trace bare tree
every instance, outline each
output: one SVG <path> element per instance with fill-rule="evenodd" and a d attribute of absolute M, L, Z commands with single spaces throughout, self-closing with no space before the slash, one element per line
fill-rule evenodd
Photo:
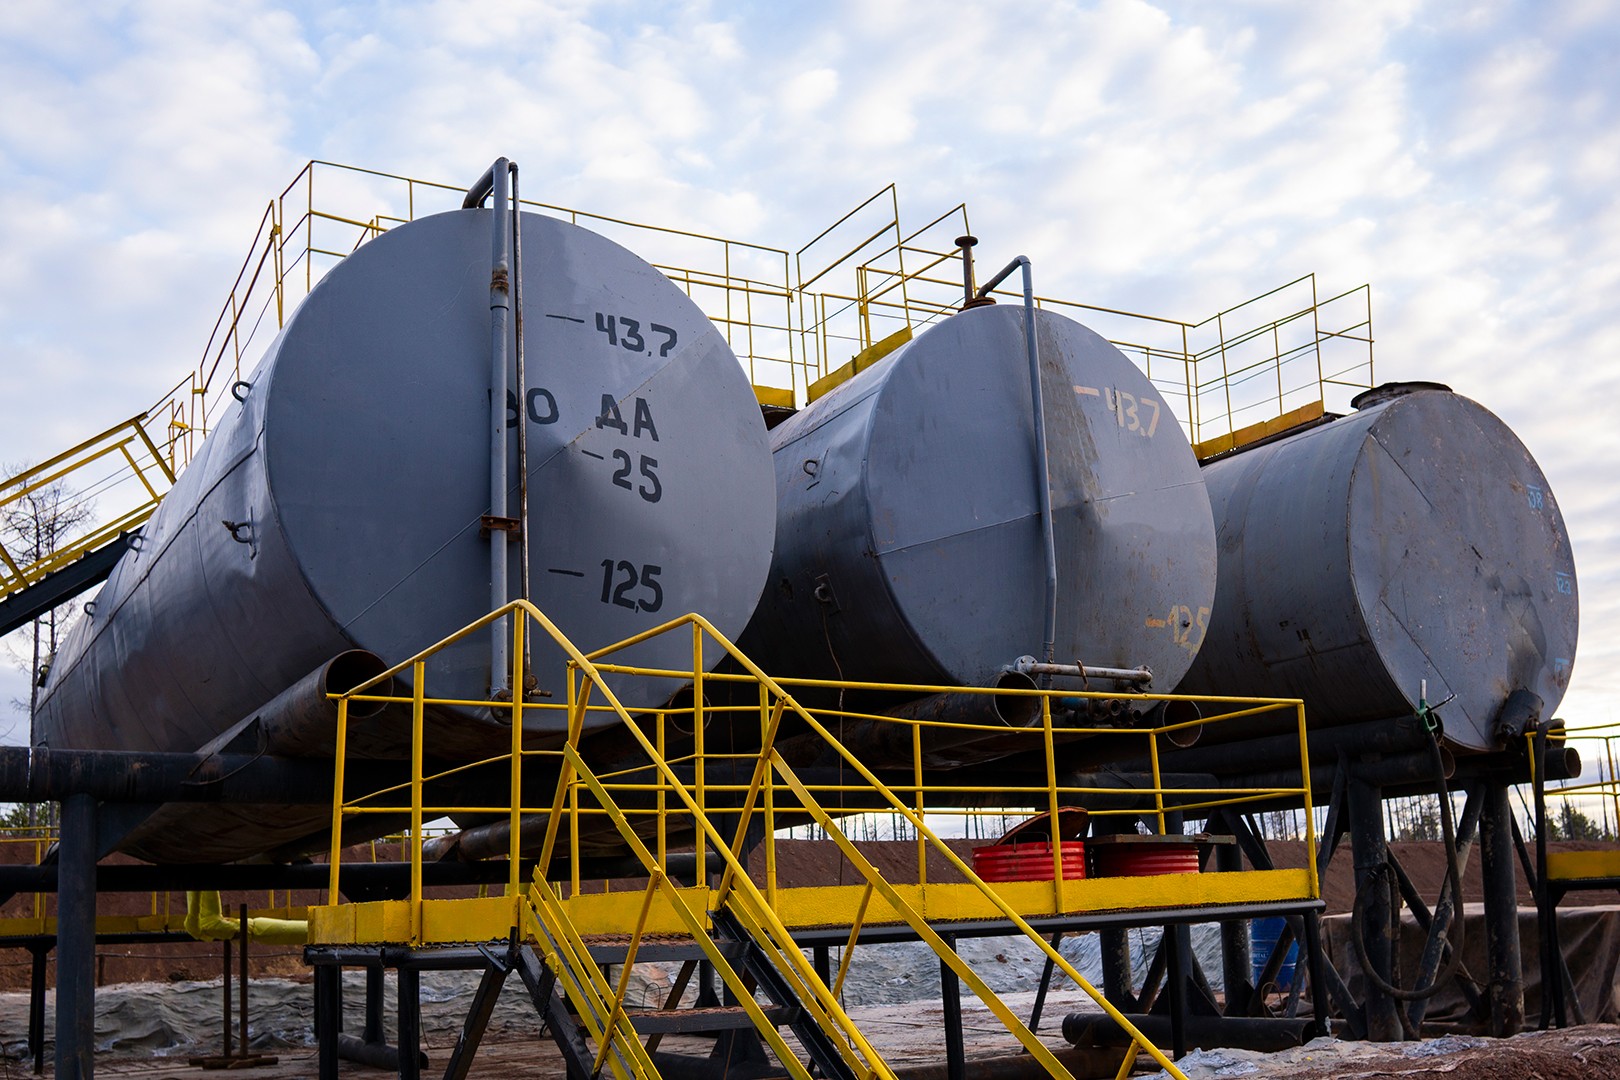
<path fill-rule="evenodd" d="M 54 554 L 93 518 L 93 507 L 59 481 L 32 489 L 0 506 L 0 542 L 23 565 L 33 564 Z M 43 671 L 74 619 L 75 607 L 62 604 L 34 621 L 22 634 L 26 635 L 25 652 L 8 643 L 6 650 L 15 664 L 30 676 L 28 700 L 13 699 L 12 710 L 26 714 L 31 737 L 44 675 Z M 27 470 L 27 465 L 6 468 L 6 474 L 15 476 Z M 26 807 L 29 823 L 33 824 L 33 807 Z"/>

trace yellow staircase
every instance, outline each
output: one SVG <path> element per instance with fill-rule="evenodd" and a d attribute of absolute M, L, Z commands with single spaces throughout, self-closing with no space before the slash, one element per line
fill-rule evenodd
<path fill-rule="evenodd" d="M 391 701 L 409 705 L 414 719 L 408 853 L 415 881 L 407 899 L 355 904 L 338 902 L 340 842 L 334 843 L 328 904 L 310 909 L 311 953 L 373 945 L 428 950 L 504 940 L 544 1014 L 577 1017 L 577 1032 L 553 1032 L 587 1075 L 656 1076 L 653 1049 L 664 1031 L 680 1030 L 661 1009 L 650 1014 L 627 1008 L 628 972 L 647 947 L 667 955 L 671 938 L 686 943 L 688 958 L 708 960 L 736 1003 L 727 1016 L 699 1017 L 721 1027 L 746 1021 L 792 1075 L 892 1076 L 894 1072 L 838 1001 L 851 953 L 866 925 L 903 926 L 984 1003 L 1022 1049 L 1054 1076 L 1068 1076 L 1065 1066 L 947 942 L 953 920 L 992 920 L 1007 933 L 1020 933 L 1135 1039 L 1126 1066 L 1141 1051 L 1178 1078 L 1174 1064 L 1142 1035 L 1030 924 L 1032 919 L 1207 904 L 1309 903 L 1320 897 L 1312 856 L 1301 869 L 1066 881 L 1058 849 L 1050 879 L 987 884 L 954 852 L 928 820 L 941 813 L 965 814 L 961 792 L 926 782 L 920 750 L 931 722 L 908 720 L 918 752 L 911 784 L 896 788 L 871 771 L 833 733 L 833 713 L 803 707 L 790 691 L 797 683 L 766 676 L 701 616 L 690 615 L 586 656 L 533 605 L 518 600 L 341 697 L 333 836 L 360 814 L 398 814 L 404 791 L 346 794 L 342 768 L 350 701 Z M 426 797 L 436 781 L 476 766 L 460 764 L 429 775 L 427 657 L 503 619 L 510 625 L 513 665 L 521 665 L 527 633 L 545 634 L 570 657 L 566 701 L 524 701 L 497 707 L 511 710 L 512 752 L 475 765 L 506 770 L 511 787 L 481 806 L 436 806 Z M 508 833 L 510 874 L 504 895 L 462 899 L 425 898 L 421 890 L 422 824 L 444 814 L 500 819 Z M 776 882 L 774 835 L 793 823 L 812 823 L 837 845 L 854 883 L 787 889 Z M 1024 737 L 1047 761 L 1048 780 L 1035 787 L 1052 805 L 1083 805 L 1088 789 L 1063 788 L 1053 779 L 1054 749 L 1068 739 L 1101 733 L 1155 747 L 1180 725 L 1094 732 L 1053 726 L 1053 691 L 984 691 L 1040 696 L 1042 721 L 1029 729 L 993 728 L 1001 738 Z M 843 815 L 876 809 L 895 818 L 917 839 L 916 883 L 890 882 L 839 826 Z M 1156 768 L 1152 798 L 1162 831 L 1167 813 L 1304 795 L 1305 789 L 1171 791 L 1159 785 Z M 630 852 L 645 874 L 646 886 L 625 891 L 581 880 L 580 851 L 608 847 Z M 645 677 L 692 686 L 689 702 L 631 716 L 611 687 Z M 692 668 L 668 671 L 619 662 L 617 654 L 664 633 L 690 636 Z M 793 933 L 847 926 L 847 946 L 836 978 L 820 977 Z M 610 769 L 580 745 L 591 713 L 616 716 L 623 734 Z M 808 738 L 837 754 L 840 783 L 807 777 L 780 750 L 790 740 L 800 761 Z M 525 716 L 534 709 L 566 712 L 568 734 L 559 747 L 524 745 Z M 1298 701 L 1223 699 L 1222 712 L 1201 724 L 1277 710 L 1295 718 L 1303 741 L 1304 717 Z M 757 717 L 758 749 L 720 753 L 705 745 L 705 728 L 715 719 L 740 732 Z M 698 867 L 719 866 L 715 884 L 679 885 L 665 870 L 669 853 L 695 846 Z M 548 769 L 543 803 L 524 800 L 524 765 Z M 374 692 L 393 674 L 409 674 L 410 697 L 388 698 Z M 750 835 L 763 851 L 764 873 L 758 882 L 745 863 Z M 532 881 L 518 879 L 523 857 L 538 854 Z M 928 881 L 929 867 L 944 863 L 952 880 Z M 791 1028 L 803 1050 L 792 1049 L 777 1024 Z M 603 962 L 621 965 L 616 982 L 602 975 Z M 717 649 L 725 654 L 722 674 L 710 671 Z"/>

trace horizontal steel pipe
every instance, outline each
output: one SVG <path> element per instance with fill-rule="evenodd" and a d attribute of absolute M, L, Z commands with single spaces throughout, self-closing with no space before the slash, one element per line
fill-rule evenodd
<path fill-rule="evenodd" d="M 1523 754 L 1502 754 L 1471 755 L 1458 758 L 1457 773 L 1459 780 L 1486 779 L 1511 785 L 1531 782 L 1531 764 Z M 1577 747 L 1550 745 L 1547 752 L 1546 779 L 1550 781 L 1570 780 L 1580 776 L 1582 768 L 1581 756 Z"/>
<path fill-rule="evenodd" d="M 209 755 L 222 752 L 261 753 L 300 758 L 317 757 L 331 758 L 335 751 L 339 705 L 327 695 L 348 691 L 382 674 L 387 667 L 379 657 L 365 650 L 346 650 L 324 663 L 202 747 L 198 753 Z M 347 708 L 350 721 L 367 719 L 381 712 L 386 703 L 371 701 L 353 701 Z M 368 695 L 389 696 L 394 692 L 391 678 L 367 690 Z"/>
<path fill-rule="evenodd" d="M 192 890 L 261 890 L 326 889 L 330 877 L 327 863 L 238 864 L 100 865 L 95 872 L 97 892 L 146 892 Z M 357 862 L 340 865 L 340 889 L 346 893 L 368 894 L 408 889 L 410 878 L 409 862 Z M 508 880 L 509 866 L 503 859 L 478 862 L 425 862 L 421 869 L 424 886 L 440 887 L 497 884 Z M 0 866 L 0 893 L 55 892 L 58 888 L 58 870 L 54 863 L 39 865 Z M 579 860 L 582 880 L 645 877 L 645 869 L 637 859 L 630 855 L 613 857 L 586 857 Z M 666 855 L 665 870 L 672 876 L 689 881 L 696 867 L 695 852 L 677 852 Z M 566 859 L 557 859 L 548 874 L 566 877 L 572 870 Z M 533 874 L 533 861 L 526 861 L 520 866 L 519 879 L 526 880 Z M 711 869 L 719 870 L 718 856 L 710 853 Z"/>
<path fill-rule="evenodd" d="M 284 758 L 254 754 L 198 754 L 97 750 L 63 750 L 35 747 L 0 747 L 0 801 L 57 801 L 82 793 L 106 802 L 226 802 L 286 805 L 316 805 L 332 801 L 333 765 L 330 760 Z M 350 791 L 357 792 L 395 783 L 406 777 L 403 764 L 378 762 L 351 762 L 346 771 Z"/>
<path fill-rule="evenodd" d="M 339 1058 L 374 1068 L 395 1072 L 401 1071 L 400 1054 L 398 1047 L 384 1043 L 369 1043 L 357 1036 L 344 1033 L 337 1036 L 337 1053 Z M 429 1062 L 426 1052 L 418 1051 L 419 1067 L 426 1067 Z"/>
<path fill-rule="evenodd" d="M 1153 672 L 1145 666 L 1137 668 L 1127 668 L 1038 662 L 1033 656 L 1023 656 L 1014 661 L 1009 670 L 1028 675 L 1048 675 L 1063 676 L 1087 680 L 1093 678 L 1118 682 L 1137 683 L 1145 685 L 1152 682 Z"/>
<path fill-rule="evenodd" d="M 1370 785 L 1381 788 L 1415 785 L 1436 789 L 1438 782 L 1431 752 L 1396 755 L 1364 761 L 1353 761 L 1350 767 L 1352 774 Z M 1298 767 L 1245 774 L 1228 774 L 1220 776 L 1219 785 L 1231 788 L 1296 788 L 1301 786 L 1301 775 Z M 1311 769 L 1311 785 L 1313 792 L 1328 793 L 1333 787 L 1337 765 L 1317 765 Z M 1456 774 L 1456 760 L 1449 750 L 1442 748 L 1441 756 L 1445 779 L 1449 780 Z"/>
<path fill-rule="evenodd" d="M 1295 728 L 1295 715 L 1290 709 L 1285 718 L 1288 732 L 1237 741 L 1224 741 L 1220 722 L 1204 725 L 1204 738 L 1193 748 L 1160 753 L 1160 767 L 1221 773 L 1297 769 L 1301 759 L 1300 739 Z M 1340 727 L 1308 730 L 1308 749 L 1313 765 L 1336 762 L 1341 748 L 1354 760 L 1372 754 L 1398 754 L 1426 747 L 1429 736 L 1421 721 L 1409 715 L 1391 719 Z M 1145 746 L 1130 757 L 1145 761 Z"/>
<path fill-rule="evenodd" d="M 1273 1052 L 1302 1045 L 1319 1034 L 1314 1019 L 1293 1018 L 1216 1017 L 1189 1015 L 1184 1020 L 1185 1044 L 1190 1048 L 1234 1047 L 1265 1052 Z M 1072 1044 L 1088 1046 L 1125 1046 L 1134 1038 L 1109 1016 L 1092 1013 L 1075 1013 L 1065 1018 L 1062 1027 L 1064 1038 Z M 1172 1037 L 1170 1017 L 1153 1014 L 1126 1014 L 1126 1019 L 1151 1041 L 1159 1045 L 1168 1045 Z"/>

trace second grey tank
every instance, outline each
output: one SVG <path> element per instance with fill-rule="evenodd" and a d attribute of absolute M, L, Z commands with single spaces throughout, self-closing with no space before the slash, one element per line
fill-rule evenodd
<path fill-rule="evenodd" d="M 1575 573 L 1567 532 L 1547 481 L 1527 450 L 1501 420 L 1477 404 L 1434 384 L 1396 385 L 1363 394 L 1354 415 L 1208 464 L 1206 475 L 1220 535 L 1220 584 L 1206 642 L 1180 690 L 1192 693 L 1253 694 L 1303 698 L 1311 725 L 1378 720 L 1412 714 L 1425 682 L 1430 705 L 1456 695 L 1441 712 L 1447 738 L 1461 748 L 1484 750 L 1497 746 L 1494 724 L 1510 694 L 1524 688 L 1543 699 L 1543 716 L 1551 716 L 1567 686 L 1575 653 L 1578 617 Z"/>
<path fill-rule="evenodd" d="M 985 306 L 952 316 L 778 426 L 772 433 L 778 496 L 777 550 L 764 597 L 742 646 L 765 670 L 786 676 L 953 685 L 991 685 L 1004 665 L 1042 649 L 1045 575 L 1033 417 L 1022 308 Z M 1172 687 L 1189 664 L 1214 592 L 1214 534 L 1208 499 L 1187 439 L 1159 393 L 1125 356 L 1094 332 L 1058 314 L 1036 312 L 1048 443 L 1059 583 L 1056 658 L 1059 662 L 1152 668 L 1155 687 Z"/>

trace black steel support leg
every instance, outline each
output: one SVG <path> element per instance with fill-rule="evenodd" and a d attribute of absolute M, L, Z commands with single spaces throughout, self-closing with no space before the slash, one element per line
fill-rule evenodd
<path fill-rule="evenodd" d="M 1519 1033 L 1524 1023 L 1524 990 L 1518 926 L 1518 909 L 1512 833 L 1513 821 L 1507 786 L 1495 783 L 1486 785 L 1480 824 L 1480 851 L 1484 898 L 1488 977 L 1486 997 L 1489 1007 L 1489 1033 L 1500 1038 Z"/>
<path fill-rule="evenodd" d="M 1178 1060 L 1187 1053 L 1186 1028 L 1187 996 L 1185 959 L 1179 927 L 1165 926 L 1162 933 L 1161 946 L 1165 951 L 1167 962 L 1166 988 L 1168 993 L 1173 1058 Z"/>
<path fill-rule="evenodd" d="M 1374 973 L 1387 984 L 1395 981 L 1395 945 L 1392 922 L 1393 914 L 1387 876 L 1387 846 L 1380 789 L 1352 776 L 1349 783 L 1347 804 L 1358 905 L 1362 914 L 1361 925 L 1350 932 L 1360 934 Z M 1396 1001 L 1373 985 L 1370 979 L 1364 979 L 1365 1014 L 1368 1039 L 1381 1042 L 1402 1041 L 1404 1029 Z"/>
<path fill-rule="evenodd" d="M 541 961 L 531 946 L 522 945 L 515 956 L 516 970 L 529 993 L 536 1010 L 549 1030 L 567 1065 L 569 1080 L 589 1080 L 594 1058 L 576 1022 L 570 1015 L 556 991 L 556 976 Z"/>
<path fill-rule="evenodd" d="M 1130 945 L 1127 930 L 1108 928 L 1098 931 L 1104 997 L 1119 1010 L 1127 1012 L 1137 1011 L 1146 999 L 1146 989 L 1139 999 L 1132 982 Z M 1136 818 L 1110 816 L 1093 822 L 1093 829 L 1100 835 L 1135 833 Z"/>
<path fill-rule="evenodd" d="M 1221 922 L 1222 966 L 1225 1002 L 1224 1015 L 1233 1017 L 1249 1015 L 1253 988 L 1250 982 L 1252 975 L 1252 948 L 1249 921 L 1238 919 Z M 1224 872 L 1242 871 L 1243 865 L 1242 853 L 1235 843 L 1215 845 L 1214 856 L 1217 871 Z"/>
<path fill-rule="evenodd" d="M 55 1044 L 55 1076 L 61 1080 L 89 1080 L 93 1075 L 95 978 L 95 932 L 97 837 L 97 804 L 91 795 L 73 795 L 62 802 L 59 852 L 58 945 Z"/>
<path fill-rule="evenodd" d="M 365 967 L 366 991 L 363 1035 L 364 1043 L 380 1045 L 386 1043 L 385 1022 L 385 971 L 379 964 Z"/>
<path fill-rule="evenodd" d="M 50 947 L 47 943 L 37 943 L 29 947 L 32 957 L 31 967 L 28 1042 L 33 1062 L 33 1072 L 38 1075 L 44 1072 L 44 1053 L 45 1003 L 47 964 Z"/>
<path fill-rule="evenodd" d="M 397 973 L 398 1053 L 400 1080 L 420 1080 L 420 973 L 416 969 L 401 967 Z"/>
<path fill-rule="evenodd" d="M 941 986 L 946 1042 L 947 1074 L 948 1080 L 966 1080 L 964 1032 L 961 1005 L 959 978 L 942 958 L 940 962 Z M 954 950 L 956 941 L 953 935 L 942 935 L 945 945 Z"/>
<path fill-rule="evenodd" d="M 1311 993 L 1311 998 L 1317 1037 L 1331 1033 L 1329 1017 L 1329 994 L 1326 969 L 1327 965 L 1322 946 L 1319 913 L 1313 910 L 1305 913 L 1302 917 L 1307 969 Z"/>
<path fill-rule="evenodd" d="M 466 1080 L 508 972 L 507 968 L 492 965 L 485 970 L 444 1075 L 446 1080 Z"/>
<path fill-rule="evenodd" d="M 337 1080 L 339 1065 L 338 1045 L 342 1024 L 342 968 L 335 965 L 320 964 L 314 968 L 314 1022 L 318 1051 L 318 1080 Z"/>
<path fill-rule="evenodd" d="M 1028 1027 L 1031 1032 L 1038 1031 L 1045 1001 L 1055 969 L 1055 961 L 1049 955 L 1045 961 L 1042 977 L 1037 990 Z M 1063 936 L 1062 931 L 1055 931 L 1052 936 L 1050 943 L 1055 952 L 1058 948 Z"/>

